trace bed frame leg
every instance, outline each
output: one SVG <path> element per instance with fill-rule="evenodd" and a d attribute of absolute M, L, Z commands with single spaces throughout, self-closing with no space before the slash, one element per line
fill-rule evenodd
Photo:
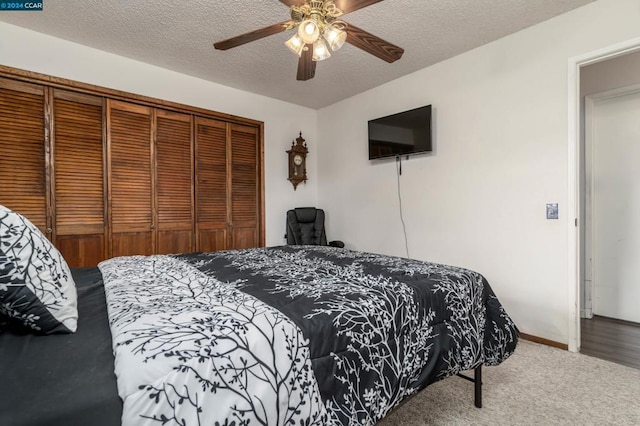
<path fill-rule="evenodd" d="M 482 408 L 482 363 L 474 369 L 474 377 L 472 378 L 460 373 L 456 374 L 460 377 L 466 380 L 474 383 L 474 403 L 476 408 Z"/>
<path fill-rule="evenodd" d="M 476 408 L 482 408 L 482 364 L 475 368 L 474 373 L 474 400 Z"/>

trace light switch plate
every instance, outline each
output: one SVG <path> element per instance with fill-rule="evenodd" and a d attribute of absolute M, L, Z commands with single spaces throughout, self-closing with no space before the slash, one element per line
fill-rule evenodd
<path fill-rule="evenodd" d="M 558 203 L 550 203 L 546 204 L 546 218 L 549 219 L 558 219 Z"/>

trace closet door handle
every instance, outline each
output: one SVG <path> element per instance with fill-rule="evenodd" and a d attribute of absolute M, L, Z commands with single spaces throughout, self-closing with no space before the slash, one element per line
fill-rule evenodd
<path fill-rule="evenodd" d="M 51 234 L 53 230 L 51 229 L 53 228 L 46 228 L 46 233 Z"/>

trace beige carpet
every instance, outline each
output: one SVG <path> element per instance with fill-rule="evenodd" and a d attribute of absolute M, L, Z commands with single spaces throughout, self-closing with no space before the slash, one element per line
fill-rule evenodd
<path fill-rule="evenodd" d="M 595 358 L 521 340 L 515 353 L 499 366 L 483 368 L 483 409 L 476 409 L 473 404 L 473 384 L 457 377 L 452 377 L 432 385 L 380 422 L 379 426 L 473 425 L 640 425 L 640 369 L 634 369 Z"/>

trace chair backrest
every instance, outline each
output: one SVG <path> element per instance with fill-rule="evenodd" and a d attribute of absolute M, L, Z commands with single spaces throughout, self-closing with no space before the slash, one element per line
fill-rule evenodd
<path fill-rule="evenodd" d="M 324 224 L 325 215 L 323 210 L 312 207 L 305 207 L 301 208 L 296 208 L 288 211 L 286 216 L 287 244 L 294 245 L 327 245 L 327 241 Z"/>

